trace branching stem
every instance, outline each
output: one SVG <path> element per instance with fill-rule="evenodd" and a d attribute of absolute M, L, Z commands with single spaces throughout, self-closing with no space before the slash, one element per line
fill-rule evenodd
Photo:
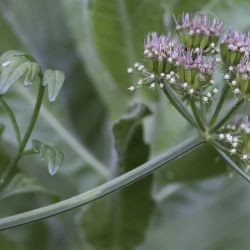
<path fill-rule="evenodd" d="M 210 130 L 210 132 L 211 134 L 215 132 L 225 124 L 230 118 L 241 106 L 244 102 L 244 99 L 241 99 L 237 101 L 237 102 L 224 117 L 215 127 Z"/>
<path fill-rule="evenodd" d="M 227 95 L 229 88 L 228 84 L 225 84 L 223 88 L 221 96 L 218 102 L 214 112 L 211 119 L 210 124 L 209 122 L 209 127 L 212 127 L 214 124 L 221 110 L 223 104 Z"/>
<path fill-rule="evenodd" d="M 22 156 L 24 150 L 36 123 L 37 119 L 41 106 L 44 94 L 45 87 L 41 84 L 40 84 L 39 88 L 36 102 L 32 116 L 29 124 L 23 139 L 22 139 L 20 144 L 18 148 L 17 154 L 14 158 L 10 163 L 5 173 L 1 179 L 0 182 L 0 190 L 2 190 L 9 182 L 12 178 L 15 173 L 15 168 Z"/>
<path fill-rule="evenodd" d="M 164 93 L 169 100 L 170 102 L 177 110 L 189 123 L 195 127 L 197 127 L 192 117 L 188 112 L 186 108 L 184 107 L 182 103 L 179 102 L 179 101 L 174 95 L 169 87 L 170 86 L 165 85 L 163 89 L 162 89 Z"/>
<path fill-rule="evenodd" d="M 203 123 L 201 119 L 198 111 L 193 99 L 192 98 L 192 97 L 189 98 L 191 107 L 192 110 L 196 121 L 199 129 L 204 132 L 205 130 Z"/>

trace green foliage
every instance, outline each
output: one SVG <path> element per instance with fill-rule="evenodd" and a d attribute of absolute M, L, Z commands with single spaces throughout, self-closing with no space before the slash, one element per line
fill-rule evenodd
<path fill-rule="evenodd" d="M 48 162 L 48 168 L 50 175 L 54 176 L 62 165 L 64 160 L 64 154 L 60 151 L 57 150 L 46 144 L 44 144 L 38 140 L 33 140 L 32 143 L 34 152 L 38 154 L 42 160 L 47 160 Z"/>
<path fill-rule="evenodd" d="M 57 1 L 10 0 L 1 2 L 1 11 L 0 24 L 1 38 L 0 51 L 20 49 L 33 54 L 43 69 L 56 68 L 64 70 L 66 77 L 62 98 L 58 98 L 54 106 L 44 103 L 33 138 L 39 138 L 65 153 L 64 167 L 53 177 L 48 176 L 45 166 L 47 162 L 38 162 L 36 157 L 25 159 L 19 163 L 18 171 L 30 177 L 34 176 L 45 189 L 53 190 L 63 199 L 96 186 L 104 181 L 106 170 L 103 165 L 110 167 L 113 163 L 110 155 L 113 151 L 110 124 L 122 114 L 133 97 L 125 89 L 131 83 L 126 73 L 127 66 L 142 55 L 143 40 L 146 33 L 152 30 L 160 32 L 172 30 L 172 14 L 179 14 L 183 11 L 203 11 L 212 12 L 234 28 L 247 31 L 250 26 L 248 19 L 250 4 L 247 0 L 233 1 L 180 1 L 165 0 L 153 1 L 110 1 L 72 0 Z M 153 177 L 155 205 L 148 209 L 144 206 L 139 210 L 141 204 L 150 200 L 148 186 L 145 194 L 138 188 L 142 195 L 138 198 L 136 184 L 132 186 L 128 196 L 122 195 L 123 199 L 139 206 L 132 208 L 137 217 L 132 221 L 135 237 L 131 236 L 131 232 L 124 234 L 120 242 L 128 242 L 130 236 L 134 248 L 143 250 L 160 249 L 249 249 L 248 238 L 249 227 L 248 219 L 249 187 L 236 177 L 215 178 L 215 176 L 229 173 L 224 169 L 225 163 L 210 147 L 203 146 L 176 162 L 168 169 L 163 168 Z M 0 234 L 0 249 L 60 249 L 65 250 L 92 249 L 103 244 L 113 247 L 115 237 L 110 228 L 112 212 L 107 211 L 110 205 L 113 210 L 116 205 L 129 216 L 128 208 L 118 201 L 114 202 L 125 191 L 102 201 L 106 209 L 97 206 L 90 217 L 84 216 L 91 211 L 82 212 L 76 211 L 44 222 L 23 227 Z M 147 118 L 144 134 L 152 149 L 152 156 L 162 152 L 194 133 L 161 94 L 154 98 L 146 92 L 135 97 L 138 101 L 147 102 L 154 115 Z M 57 201 L 51 195 L 43 193 L 34 187 L 32 193 L 26 194 L 27 190 L 20 188 L 21 192 L 2 201 L 0 212 L 2 216 L 27 210 Z M 26 89 L 20 84 L 15 84 L 9 89 L 6 99 L 15 112 L 22 132 L 26 129 L 28 119 L 34 105 L 36 85 Z M 9 123 L 1 108 L 0 122 L 6 126 L 0 145 L 0 172 L 2 172 L 17 149 L 13 146 L 15 139 Z M 127 222 L 115 220 L 116 224 L 112 227 L 118 232 L 124 230 Z M 101 243 L 105 232 L 110 236 Z M 140 138 L 142 131 L 136 130 Z M 91 166 L 102 166 L 96 170 Z M 137 225 L 137 221 L 146 223 Z M 98 231 L 99 219 L 101 227 Z"/>
<path fill-rule="evenodd" d="M 96 202 L 89 206 L 87 210 L 82 214 L 80 223 L 87 240 L 94 249 L 132 250 L 143 241 L 145 232 L 155 205 L 151 197 L 151 191 L 153 176 L 151 175 L 136 183 L 122 191 L 104 199 Z M 142 119 L 152 113 L 145 105 L 136 105 L 131 107 L 126 115 L 114 124 L 113 129 L 117 154 L 118 154 L 117 164 L 114 166 L 116 174 L 121 174 L 130 170 L 147 161 L 149 157 L 149 145 L 143 140 L 143 132 Z M 97 217 L 101 218 L 95 223 Z M 138 204 L 139 199 L 140 203 Z"/>
<path fill-rule="evenodd" d="M 63 72 L 58 70 L 46 70 L 44 74 L 43 83 L 43 85 L 48 87 L 48 97 L 50 102 L 55 102 L 56 99 L 63 85 L 65 78 L 65 76 Z"/>
<path fill-rule="evenodd" d="M 18 51 L 9 51 L 5 53 L 0 57 L 1 72 L 0 83 L 0 94 L 2 94 L 6 93 L 11 86 L 21 78 L 23 77 L 24 79 L 23 83 L 25 87 L 27 87 L 31 85 L 33 81 L 35 81 L 41 72 L 40 67 L 36 62 L 30 60 L 29 56 L 26 53 Z"/>

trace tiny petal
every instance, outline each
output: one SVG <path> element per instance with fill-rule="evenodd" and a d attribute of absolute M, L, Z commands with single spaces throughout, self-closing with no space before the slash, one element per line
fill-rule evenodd
<path fill-rule="evenodd" d="M 133 86 L 131 86 L 127 89 L 132 92 L 135 90 L 135 87 Z"/>
<path fill-rule="evenodd" d="M 204 96 L 203 99 L 204 102 L 208 102 L 208 97 Z"/>
<path fill-rule="evenodd" d="M 236 149 L 234 148 L 230 150 L 231 155 L 232 154 L 235 154 L 236 153 Z"/>
<path fill-rule="evenodd" d="M 127 71 L 129 74 L 133 72 L 133 69 L 131 67 L 127 69 Z"/>
<path fill-rule="evenodd" d="M 225 136 L 224 134 L 219 134 L 219 139 L 222 140 L 226 137 Z"/>
<path fill-rule="evenodd" d="M 189 91 L 189 94 L 193 94 L 194 93 L 194 89 L 191 88 Z"/>
<path fill-rule="evenodd" d="M 215 82 L 212 78 L 210 81 L 211 86 L 212 85 L 216 84 L 215 83 Z"/>
<path fill-rule="evenodd" d="M 216 88 L 213 89 L 214 94 L 218 93 L 218 89 Z"/>
<path fill-rule="evenodd" d="M 240 89 L 239 88 L 235 88 L 233 91 L 234 94 L 236 94 L 240 93 Z"/>
<path fill-rule="evenodd" d="M 235 86 L 237 84 L 236 80 L 233 80 L 231 83 L 232 86 Z"/>
<path fill-rule="evenodd" d="M 212 42 L 210 45 L 211 48 L 215 48 L 215 43 Z"/>
<path fill-rule="evenodd" d="M 155 88 L 156 84 L 155 83 L 151 83 L 150 86 L 150 88 Z"/>
<path fill-rule="evenodd" d="M 207 94 L 207 97 L 211 98 L 212 96 L 212 95 L 209 91 Z"/>
<path fill-rule="evenodd" d="M 176 82 L 175 78 L 171 78 L 170 81 L 171 85 L 172 84 Z"/>
<path fill-rule="evenodd" d="M 248 155 L 247 154 L 243 154 L 245 155 L 242 155 L 242 160 L 247 160 L 248 159 Z"/>

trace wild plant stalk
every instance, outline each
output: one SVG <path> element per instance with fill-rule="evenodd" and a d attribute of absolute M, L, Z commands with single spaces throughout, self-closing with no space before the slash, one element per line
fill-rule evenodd
<path fill-rule="evenodd" d="M 137 62 L 132 67 L 128 68 L 128 73 L 134 73 L 138 75 L 138 82 L 128 88 L 131 92 L 146 85 L 151 89 L 159 88 L 165 95 L 180 114 L 193 126 L 197 129 L 199 137 L 188 141 L 142 165 L 87 192 L 48 206 L 12 216 L 0 219 L 0 230 L 22 225 L 58 214 L 86 204 L 125 187 L 153 172 L 161 166 L 165 166 L 205 142 L 213 146 L 224 159 L 243 177 L 250 183 L 250 179 L 247 174 L 250 164 L 250 123 L 247 116 L 241 116 L 230 123 L 232 117 L 242 106 L 246 102 L 250 101 L 250 64 L 249 60 L 250 48 L 250 39 L 247 34 L 235 31 L 228 31 L 221 40 L 224 27 L 221 21 L 207 15 L 199 13 L 194 15 L 184 13 L 180 18 L 176 18 L 176 30 L 180 39 L 174 39 L 168 35 L 159 35 L 154 32 L 147 35 L 144 44 L 145 65 Z M 48 86 L 49 98 L 51 102 L 55 100 L 54 92 L 58 94 L 65 76 L 56 71 L 47 70 L 44 75 L 40 87 L 35 108 L 29 126 L 23 139 L 21 139 L 19 127 L 13 111 L 2 99 L 2 103 L 11 120 L 19 145 L 17 155 L 12 161 L 4 177 L 3 188 L 11 179 L 18 162 L 22 156 L 36 153 L 48 157 L 49 167 L 53 161 L 53 168 L 49 170 L 52 175 L 56 172 L 63 159 L 63 155 L 47 145 L 35 140 L 32 149 L 24 150 L 34 128 L 41 105 L 44 92 L 44 86 Z M 18 56 L 20 65 L 18 75 L 26 75 L 24 85 L 29 85 L 39 70 L 33 59 L 27 61 L 25 54 L 18 52 L 8 52 L 0 58 L 3 72 L 6 67 L 11 67 L 12 63 Z M 214 76 L 215 68 L 219 64 L 223 70 L 224 81 L 216 83 Z M 13 81 L 0 83 L 0 94 L 3 95 L 13 83 Z M 234 105 L 225 113 L 228 97 L 236 100 Z"/>

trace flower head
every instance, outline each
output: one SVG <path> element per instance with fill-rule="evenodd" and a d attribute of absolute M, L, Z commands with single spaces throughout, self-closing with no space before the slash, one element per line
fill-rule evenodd
<path fill-rule="evenodd" d="M 203 86 L 209 83 L 211 79 L 215 69 L 215 59 L 213 58 L 209 58 L 202 55 L 202 51 L 198 54 L 197 54 L 193 52 L 195 51 L 191 50 L 190 51 L 183 53 L 182 54 L 177 60 L 177 65 L 178 63 L 177 70 L 178 74 L 181 80 L 190 84 L 194 89 L 198 89 Z"/>
<path fill-rule="evenodd" d="M 212 45 L 213 48 L 217 43 L 221 34 L 223 30 L 223 23 L 215 18 L 210 18 L 208 15 L 200 13 L 192 14 L 187 13 L 183 13 L 179 19 L 175 19 L 176 24 L 176 28 L 179 33 L 181 40 L 185 47 L 192 48 L 200 48 L 205 49 Z"/>
<path fill-rule="evenodd" d="M 228 75 L 229 77 L 228 82 L 232 89 L 233 89 L 233 93 L 240 98 L 244 98 L 247 100 L 249 100 L 250 96 L 250 62 L 247 56 L 245 56 L 241 58 L 240 63 L 236 66 L 235 67 L 235 72 L 232 73 L 231 76 L 235 77 L 233 78 Z"/>
<path fill-rule="evenodd" d="M 154 66 L 158 65 L 157 66 L 158 69 L 154 69 L 159 71 L 160 72 L 168 73 L 172 70 L 177 58 L 182 50 L 183 49 L 180 43 L 173 39 L 169 36 L 163 35 L 159 35 L 155 32 L 148 34 L 144 42 L 144 54 L 146 58 L 154 59 L 152 61 L 156 62 Z"/>
<path fill-rule="evenodd" d="M 237 65 L 240 61 L 243 56 L 249 56 L 250 48 L 250 40 L 249 35 L 241 32 L 235 31 L 230 30 L 225 36 L 221 44 L 221 55 L 223 62 L 227 65 Z"/>

